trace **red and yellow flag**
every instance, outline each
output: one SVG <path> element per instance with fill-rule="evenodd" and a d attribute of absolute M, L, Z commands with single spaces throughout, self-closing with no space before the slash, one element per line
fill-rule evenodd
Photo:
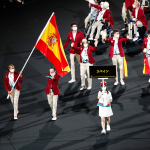
<path fill-rule="evenodd" d="M 144 63 L 143 74 L 150 74 L 150 69 L 148 61 L 148 57 L 146 57 L 144 61 Z"/>
<path fill-rule="evenodd" d="M 70 70 L 67 59 L 66 60 L 66 55 L 65 55 L 61 40 L 57 26 L 54 12 L 43 30 L 37 42 L 36 43 L 35 47 L 52 63 L 55 67 L 57 71 L 61 76 L 65 76 Z"/>
<path fill-rule="evenodd" d="M 125 77 L 128 78 L 128 71 L 127 66 L 127 62 L 125 57 L 123 57 L 123 61 L 124 73 Z"/>

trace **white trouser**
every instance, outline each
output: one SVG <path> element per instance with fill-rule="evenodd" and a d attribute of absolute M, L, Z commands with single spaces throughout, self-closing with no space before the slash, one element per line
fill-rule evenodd
<path fill-rule="evenodd" d="M 118 81 L 118 74 L 117 65 L 119 62 L 120 76 L 120 80 L 124 79 L 123 78 L 123 57 L 122 57 L 119 55 L 113 55 L 112 60 L 113 65 L 117 66 L 116 67 L 116 81 Z"/>
<path fill-rule="evenodd" d="M 58 96 L 59 95 L 54 95 L 53 93 L 49 93 L 48 95 L 47 93 L 48 102 L 52 110 L 52 115 L 56 117 L 57 106 Z"/>
<path fill-rule="evenodd" d="M 92 78 L 90 78 L 90 74 L 89 69 L 90 66 L 93 66 L 93 64 L 87 63 L 80 63 L 80 68 L 81 82 L 81 86 L 85 86 L 85 74 L 87 70 L 87 74 L 88 86 L 92 86 Z"/>
<path fill-rule="evenodd" d="M 75 54 L 70 53 L 70 57 L 71 69 L 71 79 L 75 80 L 75 56 L 77 60 L 80 64 L 79 60 L 80 62 L 80 55 L 75 53 Z"/>
<path fill-rule="evenodd" d="M 20 93 L 21 92 L 16 89 L 13 89 L 10 96 L 11 101 L 14 108 L 14 116 L 17 116 L 18 110 L 18 102 Z"/>

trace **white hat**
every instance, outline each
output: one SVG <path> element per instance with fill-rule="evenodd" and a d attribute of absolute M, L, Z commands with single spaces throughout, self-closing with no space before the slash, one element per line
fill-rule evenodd
<path fill-rule="evenodd" d="M 82 43 L 87 42 L 87 39 L 83 39 L 82 42 Z"/>
<path fill-rule="evenodd" d="M 104 7 L 107 9 L 109 9 L 109 3 L 108 2 L 104 2 L 103 4 L 103 8 Z"/>

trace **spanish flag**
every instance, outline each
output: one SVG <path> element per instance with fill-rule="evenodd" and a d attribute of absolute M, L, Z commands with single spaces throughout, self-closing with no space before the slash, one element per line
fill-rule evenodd
<path fill-rule="evenodd" d="M 150 74 L 150 69 L 148 61 L 148 57 L 146 57 L 144 61 L 144 63 L 143 74 Z"/>
<path fill-rule="evenodd" d="M 123 57 L 123 61 L 124 73 L 125 77 L 128 78 L 128 73 L 127 66 L 127 62 L 125 57 Z"/>
<path fill-rule="evenodd" d="M 41 34 L 36 43 L 35 47 L 51 62 L 55 67 L 57 71 L 61 76 L 65 76 L 70 70 L 67 59 L 66 58 L 62 44 L 62 43 L 57 26 L 55 16 L 55 14 L 53 13 L 47 23 Z"/>

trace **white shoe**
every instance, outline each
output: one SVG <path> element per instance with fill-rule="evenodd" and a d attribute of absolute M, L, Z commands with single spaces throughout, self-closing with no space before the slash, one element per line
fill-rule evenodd
<path fill-rule="evenodd" d="M 95 38 L 94 41 L 98 40 L 99 39 Z"/>
<path fill-rule="evenodd" d="M 72 80 L 68 81 L 68 83 L 72 83 L 76 81 L 77 80 L 70 79 Z"/>
<path fill-rule="evenodd" d="M 17 116 L 14 116 L 14 120 L 17 120 L 18 119 Z"/>
<path fill-rule="evenodd" d="M 80 91 L 85 90 L 87 88 L 83 86 L 80 88 Z"/>
<path fill-rule="evenodd" d="M 93 38 L 91 37 L 89 37 L 88 40 L 93 40 Z"/>
<path fill-rule="evenodd" d="M 55 117 L 51 119 L 54 121 L 57 120 L 57 117 Z"/>
<path fill-rule="evenodd" d="M 88 86 L 87 90 L 91 90 L 92 86 Z"/>
<path fill-rule="evenodd" d="M 134 36 L 133 41 L 137 41 L 137 39 L 139 38 L 135 37 Z"/>
<path fill-rule="evenodd" d="M 85 78 L 87 78 L 87 75 L 85 73 Z"/>
<path fill-rule="evenodd" d="M 106 134 L 106 130 L 102 130 L 101 133 L 102 134 Z"/>
<path fill-rule="evenodd" d="M 126 30 L 127 29 L 123 28 L 122 31 Z"/>
<path fill-rule="evenodd" d="M 148 81 L 150 84 L 150 79 Z"/>
<path fill-rule="evenodd" d="M 118 85 L 118 81 L 115 81 L 114 85 Z"/>
<path fill-rule="evenodd" d="M 122 79 L 121 81 L 120 79 L 121 85 L 125 85 L 125 83 Z"/>
<path fill-rule="evenodd" d="M 111 130 L 110 125 L 107 125 L 107 131 L 110 131 Z"/>
<path fill-rule="evenodd" d="M 17 111 L 17 115 L 19 112 L 20 111 Z"/>

